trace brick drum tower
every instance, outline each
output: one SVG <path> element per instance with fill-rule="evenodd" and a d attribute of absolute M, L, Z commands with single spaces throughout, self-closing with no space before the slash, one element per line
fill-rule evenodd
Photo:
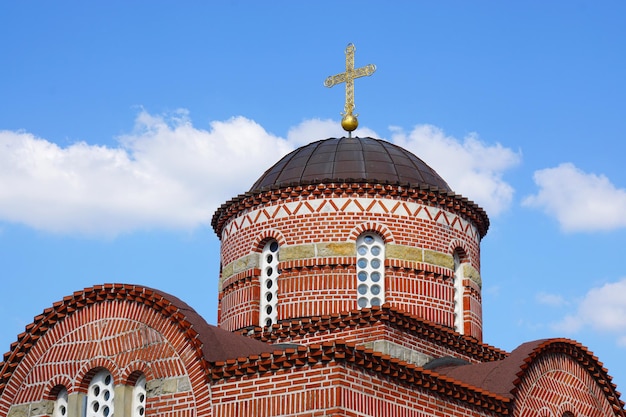
<path fill-rule="evenodd" d="M 409 151 L 385 141 L 371 138 L 344 137 L 317 141 L 293 151 L 265 172 L 247 192 L 222 205 L 213 218 L 213 226 L 222 242 L 218 326 L 232 331 L 262 327 L 268 329 L 281 322 L 305 317 L 331 315 L 358 309 L 384 305 L 431 321 L 478 340 L 482 339 L 480 259 L 480 242 L 490 225 L 486 213 L 477 205 L 452 191 L 445 181 L 428 165 Z"/>

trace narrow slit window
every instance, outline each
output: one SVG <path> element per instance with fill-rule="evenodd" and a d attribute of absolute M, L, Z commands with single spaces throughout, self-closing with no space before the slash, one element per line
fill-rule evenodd
<path fill-rule="evenodd" d="M 261 288 L 260 313 L 260 326 L 270 326 L 276 323 L 278 315 L 277 314 L 278 277 L 280 273 L 278 268 L 279 256 L 279 244 L 275 239 L 267 242 L 262 251 L 260 284 Z"/>
<path fill-rule="evenodd" d="M 464 327 L 463 294 L 464 289 L 463 284 L 463 268 L 458 250 L 453 253 L 454 260 L 453 295 L 454 328 L 454 330 L 462 334 L 464 333 Z"/>

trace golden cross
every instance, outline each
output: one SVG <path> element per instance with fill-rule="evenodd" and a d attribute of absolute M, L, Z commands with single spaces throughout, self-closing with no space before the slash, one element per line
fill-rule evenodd
<path fill-rule="evenodd" d="M 352 132 L 358 125 L 357 114 L 353 114 L 354 108 L 354 79 L 365 76 L 370 76 L 375 72 L 376 67 L 373 63 L 359 68 L 354 69 L 354 58 L 355 46 L 350 42 L 345 49 L 346 59 L 346 72 L 328 77 L 324 82 L 325 87 L 331 87 L 342 82 L 346 84 L 346 100 L 343 114 L 342 125 L 345 131 Z"/>

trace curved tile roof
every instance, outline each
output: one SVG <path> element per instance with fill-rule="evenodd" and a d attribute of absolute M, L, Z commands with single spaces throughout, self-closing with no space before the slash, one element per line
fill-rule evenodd
<path fill-rule="evenodd" d="M 338 339 L 333 341 L 290 348 L 280 351 L 251 356 L 245 360 L 218 362 L 210 368 L 210 378 L 214 381 L 245 377 L 249 377 L 254 374 L 260 375 L 281 370 L 287 371 L 297 367 L 312 366 L 337 366 L 337 364 L 344 364 L 381 377 L 411 388 L 431 392 L 487 411 L 492 414 L 510 415 L 511 399 L 458 381 L 445 375 L 405 362 L 374 350 Z"/>
<path fill-rule="evenodd" d="M 588 349 L 578 342 L 564 338 L 555 338 L 528 342 L 521 345 L 511 352 L 507 358 L 497 361 L 466 365 L 438 368 L 433 370 L 454 379 L 488 391 L 497 395 L 514 399 L 519 385 L 530 366 L 539 356 L 548 353 L 560 353 L 565 354 L 573 358 L 586 368 L 599 385 L 606 388 L 604 392 L 616 413 L 621 416 L 625 415 L 624 410 L 624 402 L 620 400 L 620 396 L 607 371 L 598 360 Z"/>
<path fill-rule="evenodd" d="M 176 297 L 161 291 L 137 285 L 125 284 L 104 284 L 77 291 L 56 303 L 35 318 L 32 324 L 26 326 L 26 331 L 18 336 L 18 340 L 11 345 L 11 350 L 4 354 L 3 362 L 0 362 L 0 394 L 2 394 L 13 372 L 22 360 L 48 329 L 61 319 L 91 305 L 109 300 L 122 300 L 142 303 L 160 312 L 164 317 L 177 325 L 196 350 L 196 356 L 208 374 L 209 363 L 267 352 L 273 352 L 281 348 L 224 330 L 209 324 L 192 308 Z"/>
<path fill-rule="evenodd" d="M 615 385 L 610 382 L 611 378 L 595 356 L 579 343 L 568 339 L 549 339 L 530 342 L 521 345 L 505 359 L 484 363 L 428 369 L 396 359 L 388 355 L 368 349 L 364 346 L 337 339 L 333 342 L 288 348 L 281 352 L 266 353 L 249 357 L 245 360 L 225 362 L 217 362 L 210 368 L 210 378 L 214 380 L 227 379 L 266 373 L 270 369 L 291 369 L 298 366 L 304 366 L 335 361 L 353 366 L 417 388 L 436 392 L 443 396 L 452 398 L 503 415 L 511 415 L 517 388 L 532 363 L 541 355 L 555 352 L 569 355 L 583 365 L 603 389 L 604 394 L 618 416 L 626 416 Z"/>
<path fill-rule="evenodd" d="M 285 339 L 292 339 L 293 335 L 316 334 L 321 331 L 326 332 L 336 332 L 339 337 L 342 330 L 353 327 L 370 326 L 378 322 L 382 322 L 403 332 L 410 334 L 434 344 L 454 350 L 459 354 L 471 357 L 478 361 L 498 361 L 507 357 L 508 353 L 495 347 L 477 341 L 472 337 L 460 334 L 449 328 L 408 313 L 386 303 L 382 306 L 377 306 L 321 316 L 279 321 L 269 332 L 267 328 L 258 327 L 252 330 L 249 336 L 265 342 L 274 342 Z"/>
<path fill-rule="evenodd" d="M 301 147 L 288 154 L 270 168 L 251 186 L 250 193 L 273 187 L 301 184 L 308 184 L 325 180 L 365 180 L 378 183 L 407 184 L 414 186 L 430 186 L 448 192 L 452 190 L 439 174 L 414 154 L 403 148 L 386 141 L 369 137 L 359 138 L 341 137 L 317 141 Z"/>

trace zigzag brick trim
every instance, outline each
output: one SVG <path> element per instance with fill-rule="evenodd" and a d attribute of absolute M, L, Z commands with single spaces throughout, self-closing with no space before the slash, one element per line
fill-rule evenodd
<path fill-rule="evenodd" d="M 430 186 L 413 186 L 409 184 L 383 184 L 361 180 L 347 179 L 343 182 L 334 182 L 314 184 L 303 184 L 292 186 L 274 187 L 259 193 L 249 193 L 241 194 L 221 205 L 214 213 L 211 224 L 217 236 L 221 239 L 222 235 L 222 230 L 228 220 L 238 215 L 240 212 L 281 200 L 283 203 L 300 201 L 311 198 L 326 197 L 380 197 L 402 201 L 410 201 L 432 207 L 440 207 L 452 212 L 470 221 L 475 224 L 481 237 L 485 236 L 489 227 L 489 220 L 484 210 L 473 202 L 458 194 Z"/>

